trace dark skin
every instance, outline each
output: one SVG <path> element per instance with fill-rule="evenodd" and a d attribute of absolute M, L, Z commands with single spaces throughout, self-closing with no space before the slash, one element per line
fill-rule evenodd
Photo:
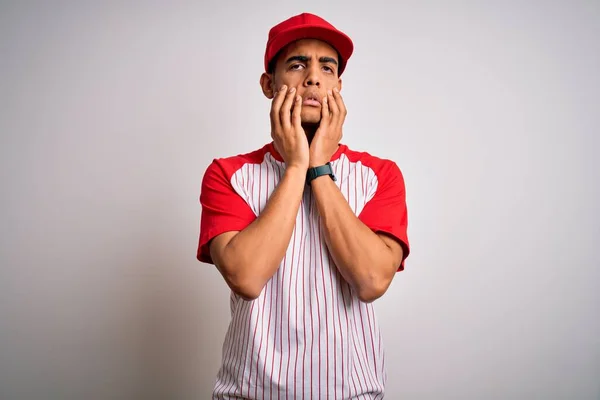
<path fill-rule="evenodd" d="M 346 108 L 340 93 L 342 82 L 338 75 L 339 63 L 337 51 L 325 42 L 312 39 L 303 39 L 289 45 L 281 51 L 276 62 L 274 72 L 261 74 L 260 83 L 266 98 L 273 99 L 271 112 L 272 134 L 276 148 L 287 162 L 286 155 L 293 165 L 296 161 L 294 153 L 299 153 L 298 157 L 303 161 L 307 146 L 309 146 L 309 166 L 324 165 L 335 152 L 342 137 L 342 128 L 347 112 Z M 301 133 L 299 127 L 297 134 L 303 133 L 307 139 L 307 143 L 293 143 L 297 147 L 287 149 L 286 136 L 290 127 L 286 125 L 289 116 L 297 107 L 301 107 L 300 116 Z M 314 96 L 316 102 L 306 101 Z"/>
<path fill-rule="evenodd" d="M 226 232 L 214 238 L 210 244 L 211 257 L 231 289 L 243 298 L 250 300 L 259 296 L 264 286 L 277 270 L 289 245 L 306 184 L 305 180 L 308 167 L 323 165 L 328 162 L 338 148 L 342 135 L 342 127 L 347 111 L 340 94 L 341 80 L 338 75 L 338 53 L 326 43 L 313 39 L 304 39 L 288 45 L 280 54 L 273 73 L 263 73 L 260 79 L 263 94 L 272 101 L 270 116 L 274 145 L 286 164 L 285 172 L 260 215 L 242 231 Z M 403 250 L 399 242 L 383 233 L 374 232 L 357 218 L 335 182 L 326 175 L 312 180 L 311 188 L 321 219 L 325 241 L 337 268 L 362 301 L 371 302 L 384 294 L 392 280 L 403 257 Z"/>

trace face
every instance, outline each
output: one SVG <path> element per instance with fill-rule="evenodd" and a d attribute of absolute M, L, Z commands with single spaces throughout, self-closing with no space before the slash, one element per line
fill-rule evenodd
<path fill-rule="evenodd" d="M 328 91 L 337 87 L 341 91 L 341 80 L 338 76 L 339 66 L 338 54 L 335 49 L 325 42 L 314 39 L 304 39 L 292 43 L 282 50 L 277 58 L 273 74 L 262 74 L 261 83 L 265 96 L 272 99 L 275 92 L 283 85 L 296 88 L 298 95 L 302 96 L 302 107 L 301 118 L 303 124 L 319 124 L 321 117 L 321 104 Z"/>

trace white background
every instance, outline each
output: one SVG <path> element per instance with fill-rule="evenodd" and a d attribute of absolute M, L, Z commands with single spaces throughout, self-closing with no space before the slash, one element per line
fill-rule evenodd
<path fill-rule="evenodd" d="M 200 216 L 199 193 L 202 174 L 212 159 L 255 150 L 269 141 L 268 103 L 258 84 L 269 27 L 303 10 L 319 14 L 354 38 L 356 50 L 343 77 L 343 94 L 349 110 L 343 141 L 352 148 L 397 161 L 406 179 L 412 253 L 385 296 L 376 302 L 387 348 L 388 399 L 600 399 L 600 164 L 595 158 L 600 148 L 600 6 L 597 1 L 529 2 L 400 2 L 395 5 L 373 2 L 265 2 L 249 5 L 222 2 L 105 4 L 92 6 L 79 2 L 2 2 L 0 8 L 0 397 L 5 399 L 209 399 L 229 318 L 228 288 L 214 267 L 195 261 Z"/>

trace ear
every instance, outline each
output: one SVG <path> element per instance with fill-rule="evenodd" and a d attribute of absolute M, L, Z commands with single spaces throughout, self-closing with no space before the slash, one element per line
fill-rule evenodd
<path fill-rule="evenodd" d="M 342 90 L 342 79 L 340 78 L 338 78 L 338 86 L 337 86 L 339 91 L 341 92 Z"/>
<path fill-rule="evenodd" d="M 263 73 L 260 78 L 260 85 L 262 89 L 263 93 L 268 99 L 272 99 L 274 97 L 275 87 L 274 89 L 273 74 Z"/>

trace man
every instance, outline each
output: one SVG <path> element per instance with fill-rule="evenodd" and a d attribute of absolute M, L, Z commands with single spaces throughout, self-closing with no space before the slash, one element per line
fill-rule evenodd
<path fill-rule="evenodd" d="M 246 154 L 214 160 L 205 172 L 200 197 L 202 207 L 201 228 L 197 258 L 201 261 L 215 264 L 230 288 L 232 318 L 224 341 L 222 361 L 212 398 L 225 399 L 383 398 L 386 379 L 383 344 L 372 302 L 384 294 L 396 272 L 402 270 L 409 251 L 404 181 L 401 172 L 394 162 L 351 150 L 340 142 L 346 110 L 340 91 L 342 86 L 341 76 L 353 51 L 353 43 L 349 37 L 318 16 L 304 13 L 283 21 L 270 30 L 265 55 L 265 70 L 259 81 L 266 98 L 272 99 L 270 112 L 272 141 L 260 149 Z"/>

